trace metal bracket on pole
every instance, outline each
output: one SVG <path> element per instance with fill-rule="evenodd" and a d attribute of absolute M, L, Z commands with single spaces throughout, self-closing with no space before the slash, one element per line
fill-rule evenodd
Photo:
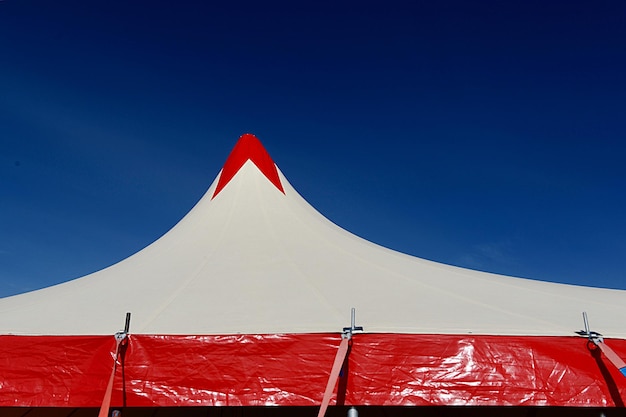
<path fill-rule="evenodd" d="M 604 342 L 602 334 L 590 330 L 587 314 L 588 313 L 584 312 L 583 313 L 584 330 L 577 331 L 576 333 L 582 336 L 587 337 L 589 341 L 595 345 L 597 345 Z"/>
<path fill-rule="evenodd" d="M 344 327 L 343 329 L 342 338 L 352 339 L 351 338 L 352 336 L 355 331 L 363 331 L 363 327 L 361 326 L 356 326 L 355 323 L 355 308 L 351 308 L 351 323 L 350 327 Z"/>
<path fill-rule="evenodd" d="M 120 343 L 125 339 L 127 338 L 129 333 L 130 327 L 130 323 L 131 313 L 127 311 L 126 316 L 124 330 L 115 333 L 115 338 L 118 343 Z"/>

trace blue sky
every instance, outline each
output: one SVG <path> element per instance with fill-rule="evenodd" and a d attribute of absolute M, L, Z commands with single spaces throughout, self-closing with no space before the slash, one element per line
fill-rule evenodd
<path fill-rule="evenodd" d="M 440 262 L 504 274 L 558 282 L 626 289 L 626 3 L 621 1 L 481 2 L 451 1 L 361 2 L 233 2 L 218 6 L 205 2 L 103 2 L 4 0 L 0 6 L 0 297 L 56 284 L 104 268 L 145 247 L 173 226 L 207 190 L 241 133 L 256 133 L 293 186 L 322 213 L 349 231 L 393 249 Z"/>

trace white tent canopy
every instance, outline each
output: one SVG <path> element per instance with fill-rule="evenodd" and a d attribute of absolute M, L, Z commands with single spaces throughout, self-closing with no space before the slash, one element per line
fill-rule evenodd
<path fill-rule="evenodd" d="M 191 211 L 163 237 L 134 255 L 106 269 L 62 284 L 0 300 L 0 334 L 49 335 L 111 334 L 122 327 L 126 312 L 132 312 L 132 332 L 136 334 L 237 334 L 336 332 L 349 323 L 351 307 L 356 308 L 357 322 L 368 332 L 514 335 L 571 335 L 582 328 L 581 312 L 587 311 L 594 329 L 610 337 L 626 338 L 626 291 L 582 287 L 508 277 L 444 265 L 399 253 L 361 239 L 328 221 L 302 198 L 278 170 L 278 179 L 270 177 L 276 168 L 254 136 L 245 135 L 208 191 Z M 228 164 L 234 160 L 242 164 L 218 185 Z"/>

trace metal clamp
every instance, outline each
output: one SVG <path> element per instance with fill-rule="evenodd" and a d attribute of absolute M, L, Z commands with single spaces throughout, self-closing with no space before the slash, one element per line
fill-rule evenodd
<path fill-rule="evenodd" d="M 361 326 L 356 326 L 355 323 L 355 308 L 351 308 L 351 323 L 350 327 L 344 327 L 343 329 L 342 338 L 346 339 L 351 339 L 352 336 L 355 331 L 363 331 L 363 327 Z"/>
<path fill-rule="evenodd" d="M 116 332 L 114 336 L 118 344 L 123 342 L 128 336 L 130 327 L 130 323 L 131 313 L 127 311 L 126 316 L 124 330 L 122 331 Z"/>
<path fill-rule="evenodd" d="M 580 335 L 588 338 L 589 342 L 593 343 L 593 344 L 597 345 L 604 342 L 603 335 L 595 331 L 591 331 L 589 326 L 587 314 L 586 312 L 582 312 L 583 320 L 585 329 L 575 332 Z"/>

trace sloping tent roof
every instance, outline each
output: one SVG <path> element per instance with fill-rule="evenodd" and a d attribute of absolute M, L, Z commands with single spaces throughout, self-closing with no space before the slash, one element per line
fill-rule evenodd
<path fill-rule="evenodd" d="M 144 334 L 214 334 L 334 332 L 345 326 L 352 306 L 356 308 L 358 320 L 370 332 L 518 335 L 571 335 L 582 327 L 581 312 L 588 311 L 594 325 L 609 337 L 626 338 L 626 292 L 550 283 L 489 274 L 435 263 L 389 250 L 362 239 L 334 225 L 311 207 L 292 187 L 276 167 L 259 142 L 250 135 L 241 139 L 217 179 L 196 206 L 171 230 L 147 248 L 109 268 L 60 285 L 4 299 L 0 304 L 0 332 L 13 334 L 78 335 L 110 334 L 118 330 L 126 311 L 131 311 L 133 332 Z"/>
<path fill-rule="evenodd" d="M 242 135 L 215 181 L 199 202 L 175 227 L 151 245 L 115 265 L 73 281 L 0 300 L 0 333 L 3 340 L 6 374 L 0 382 L 0 405 L 98 406 L 110 366 L 111 336 L 122 326 L 126 312 L 132 312 L 131 337 L 124 371 L 133 375 L 131 388 L 126 377 L 116 385 L 120 402 L 132 405 L 230 404 L 245 405 L 311 405 L 319 402 L 341 329 L 350 323 L 350 308 L 356 308 L 357 324 L 366 329 L 354 342 L 351 353 L 353 382 L 346 385 L 346 402 L 377 405 L 442 404 L 618 405 L 626 390 L 612 379 L 620 374 L 601 367 L 598 357 L 588 353 L 585 340 L 573 334 L 582 327 L 581 311 L 587 311 L 595 329 L 612 339 L 617 353 L 626 354 L 626 291 L 591 288 L 521 279 L 458 268 L 402 254 L 361 239 L 331 223 L 306 202 L 288 182 L 254 135 Z M 83 375 L 74 379 L 66 369 L 62 394 L 26 395 L 40 382 L 41 374 L 53 372 L 61 366 Z M 184 375 L 207 361 L 207 350 L 221 352 L 211 359 L 215 381 L 207 387 L 198 376 L 191 384 Z M 16 382 L 13 378 L 43 356 L 52 362 Z M 75 358 L 66 355 L 69 340 Z M 245 375 L 240 382 L 228 372 Z M 256 390 L 247 387 L 252 377 Z M 18 404 L 6 396 L 19 396 Z"/>

